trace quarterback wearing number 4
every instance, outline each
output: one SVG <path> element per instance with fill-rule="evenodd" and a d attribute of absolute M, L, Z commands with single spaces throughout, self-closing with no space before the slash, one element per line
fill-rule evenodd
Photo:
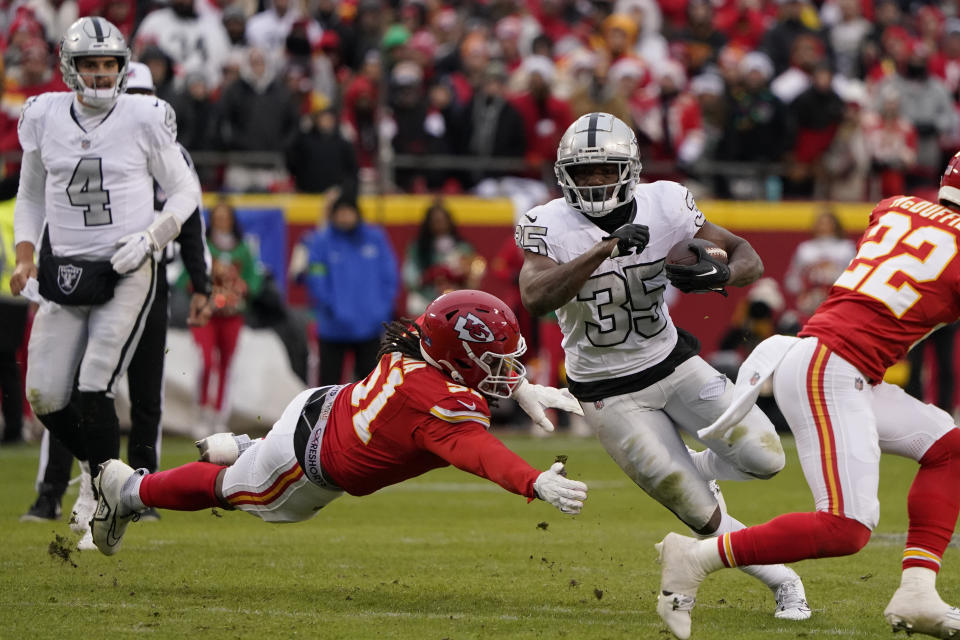
<path fill-rule="evenodd" d="M 200 187 L 176 143 L 176 117 L 168 104 L 152 96 L 124 95 L 130 52 L 118 28 L 100 17 L 83 17 L 68 28 L 60 44 L 60 63 L 64 81 L 74 92 L 41 94 L 25 102 L 18 127 L 23 156 L 15 213 L 17 266 L 10 283 L 15 294 L 38 283 L 39 293 L 47 302 L 40 305 L 29 342 L 27 393 L 33 410 L 45 427 L 96 473 L 99 464 L 119 454 L 119 428 L 113 400 L 114 389 L 131 359 L 154 297 L 156 267 L 154 255 L 179 233 L 181 225 L 200 204 Z M 81 527 L 87 524 L 96 505 L 91 495 L 88 504 L 78 504 L 74 518 Z M 153 211 L 154 178 L 168 195 L 161 213 Z M 78 371 L 79 403 L 70 404 L 71 392 Z"/>
<path fill-rule="evenodd" d="M 197 443 L 203 460 L 151 475 L 113 459 L 105 463 L 98 479 L 99 504 L 92 526 L 94 543 L 106 555 L 116 554 L 128 523 L 148 507 L 190 511 L 219 506 L 244 510 L 269 522 L 305 521 L 344 492 L 358 497 L 449 464 L 495 482 L 507 490 L 531 499 L 540 498 L 566 513 L 578 514 L 586 497 L 587 485 L 565 477 L 563 464 L 557 461 L 545 472 L 533 468 L 487 431 L 491 419 L 486 397 L 513 398 L 541 425 L 549 428 L 543 408 L 554 407 L 579 412 L 576 401 L 559 390 L 526 382 L 520 358 L 527 349 L 513 312 L 498 298 L 480 291 L 463 290 L 445 294 L 431 303 L 417 322 L 396 321 L 390 325 L 380 347 L 379 364 L 362 382 L 308 389 L 294 398 L 263 440 L 220 432 Z"/>
<path fill-rule="evenodd" d="M 521 217 L 516 233 L 517 244 L 525 251 L 519 286 L 524 304 L 535 316 L 556 310 L 562 331 L 569 388 L 610 456 L 638 486 L 678 516 L 697 536 L 716 536 L 745 526 L 728 514 L 714 479 L 768 478 L 781 470 L 786 458 L 772 423 L 756 408 L 733 427 L 701 441 L 709 448 L 695 454 L 684 445 L 680 432 L 692 435 L 718 418 L 730 403 L 734 386 L 697 355 L 697 339 L 674 326 L 663 296 L 668 280 L 682 291 L 721 291 L 724 286 L 749 284 L 762 274 L 761 260 L 746 241 L 705 220 L 689 191 L 680 184 L 665 181 L 638 185 L 641 166 L 636 138 L 630 127 L 608 113 L 590 113 L 573 122 L 560 141 L 555 169 L 564 197 L 533 209 Z M 776 566 L 743 566 L 744 571 L 760 579 L 776 595 L 775 617 L 797 620 L 811 617 L 801 580 L 791 568 Z M 694 265 L 666 264 L 676 244 L 695 252 Z M 730 257 L 728 263 L 711 243 L 718 245 Z"/>
<path fill-rule="evenodd" d="M 878 489 L 881 451 L 918 461 L 919 469 L 906 499 L 909 522 L 900 585 L 882 613 L 893 629 L 943 638 L 960 638 L 960 610 L 945 603 L 936 590 L 936 579 L 960 511 L 960 434 L 950 414 L 907 395 L 901 388 L 882 382 L 885 369 L 905 356 L 910 346 L 939 326 L 960 319 L 960 156 L 957 152 L 943 174 L 936 204 L 917 197 L 902 196 L 885 199 L 874 208 L 856 255 L 797 338 L 777 335 L 761 342 L 741 366 L 731 408 L 704 432 L 723 430 L 752 408 L 760 386 L 772 376 L 774 395 L 794 435 L 803 472 L 815 500 L 816 512 L 784 514 L 765 524 L 726 534 L 715 541 L 701 542 L 671 533 L 658 545 L 663 563 L 661 589 L 675 595 L 657 609 L 678 638 L 689 636 L 691 608 L 700 583 L 709 572 L 746 563 L 784 562 L 854 554 L 867 543 L 880 515 Z"/>

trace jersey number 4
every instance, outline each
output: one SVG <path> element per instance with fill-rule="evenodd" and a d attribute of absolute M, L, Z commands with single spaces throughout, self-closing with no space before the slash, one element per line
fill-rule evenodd
<path fill-rule="evenodd" d="M 112 220 L 109 191 L 103 188 L 102 160 L 98 157 L 85 157 L 80 159 L 75 168 L 66 190 L 71 205 L 83 208 L 85 226 L 100 226 L 112 224 Z"/>
<path fill-rule="evenodd" d="M 957 253 L 957 243 L 955 235 L 933 226 L 922 226 L 912 229 L 911 216 L 895 212 L 887 212 L 880 216 L 877 221 L 866 233 L 865 238 L 875 238 L 885 230 L 880 239 L 863 242 L 854 260 L 835 282 L 835 286 L 853 290 L 884 303 L 896 317 L 900 319 L 922 296 L 909 282 L 922 283 L 936 280 Z M 932 247 L 922 259 L 906 252 L 906 247 L 920 249 L 925 243 Z M 895 287 L 891 282 L 898 273 L 907 277 Z M 877 263 L 878 258 L 885 258 Z"/>

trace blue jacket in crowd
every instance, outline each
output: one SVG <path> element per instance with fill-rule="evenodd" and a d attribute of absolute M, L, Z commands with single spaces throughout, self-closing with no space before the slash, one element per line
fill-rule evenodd
<path fill-rule="evenodd" d="M 353 231 L 344 232 L 330 226 L 310 234 L 302 241 L 308 252 L 308 269 L 306 275 L 306 284 L 317 322 L 317 334 L 320 339 L 338 342 L 351 342 L 367 340 L 378 337 L 382 332 L 382 323 L 392 319 L 398 284 L 398 270 L 395 256 L 385 232 L 381 227 L 361 222 Z"/>

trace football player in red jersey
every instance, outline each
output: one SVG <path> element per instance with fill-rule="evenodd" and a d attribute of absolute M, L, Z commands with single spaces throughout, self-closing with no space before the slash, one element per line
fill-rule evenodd
<path fill-rule="evenodd" d="M 960 317 L 960 152 L 956 153 L 942 177 L 937 203 L 904 195 L 883 200 L 874 209 L 856 255 L 797 338 L 775 336 L 760 344 L 740 369 L 733 405 L 724 415 L 700 433 L 731 428 L 756 399 L 761 384 L 772 375 L 776 399 L 793 431 L 804 474 L 815 498 L 816 512 L 784 514 L 764 524 L 701 541 L 670 533 L 657 547 L 663 564 L 658 612 L 679 639 L 690 635 L 690 613 L 699 584 L 711 571 L 743 564 L 766 564 L 854 554 L 866 544 L 879 518 L 878 484 L 880 454 L 885 452 L 913 459 L 921 465 L 908 494 L 909 529 L 903 554 L 901 583 L 883 612 L 893 629 L 943 638 L 960 638 L 960 610 L 943 602 L 936 589 L 936 578 L 960 510 L 960 434 L 950 414 L 907 395 L 901 388 L 881 381 L 887 368 L 905 355 L 912 345 L 935 328 Z"/>
<path fill-rule="evenodd" d="M 526 382 L 520 358 L 527 349 L 513 312 L 498 298 L 480 291 L 462 290 L 445 294 L 431 303 L 417 322 L 392 322 L 381 345 L 378 366 L 363 380 L 352 384 L 308 389 L 294 398 L 264 438 L 255 440 L 221 432 L 198 442 L 203 461 L 148 475 L 143 468 L 136 471 L 117 459 L 103 463 L 98 485 L 98 509 L 91 523 L 95 545 L 107 556 L 117 552 L 127 525 L 139 512 L 151 507 L 187 511 L 216 507 L 244 510 L 270 522 L 304 521 L 341 494 L 365 495 L 436 468 L 452 465 L 490 480 L 515 494 L 546 501 L 568 514 L 579 514 L 588 489 L 584 483 L 566 478 L 562 463 L 556 462 L 545 473 L 533 468 L 487 431 L 491 419 L 487 398 L 515 398 L 536 420 L 543 420 L 545 406 L 577 411 L 577 402 L 559 390 Z"/>

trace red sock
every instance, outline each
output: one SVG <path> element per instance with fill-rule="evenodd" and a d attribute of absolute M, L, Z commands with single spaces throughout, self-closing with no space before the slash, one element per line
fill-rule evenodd
<path fill-rule="evenodd" d="M 141 482 L 139 492 L 141 499 L 145 506 L 184 511 L 193 511 L 213 507 L 222 506 L 215 493 L 216 479 L 220 471 L 227 467 L 205 462 L 193 462 L 182 466 L 144 476 Z"/>
<path fill-rule="evenodd" d="M 857 521 L 823 512 L 785 514 L 761 525 L 753 526 L 718 537 L 718 549 L 722 560 L 727 567 L 758 564 L 763 565 L 793 562 L 805 559 L 849 555 L 855 553 L 866 544 L 870 536 L 870 530 Z"/>
<path fill-rule="evenodd" d="M 902 568 L 921 567 L 939 571 L 941 558 L 951 539 L 960 509 L 960 430 L 953 429 L 936 442 L 925 454 L 920 461 L 921 466 L 913 482 L 908 495 L 908 507 L 909 525 L 906 546 L 903 556 Z"/>

